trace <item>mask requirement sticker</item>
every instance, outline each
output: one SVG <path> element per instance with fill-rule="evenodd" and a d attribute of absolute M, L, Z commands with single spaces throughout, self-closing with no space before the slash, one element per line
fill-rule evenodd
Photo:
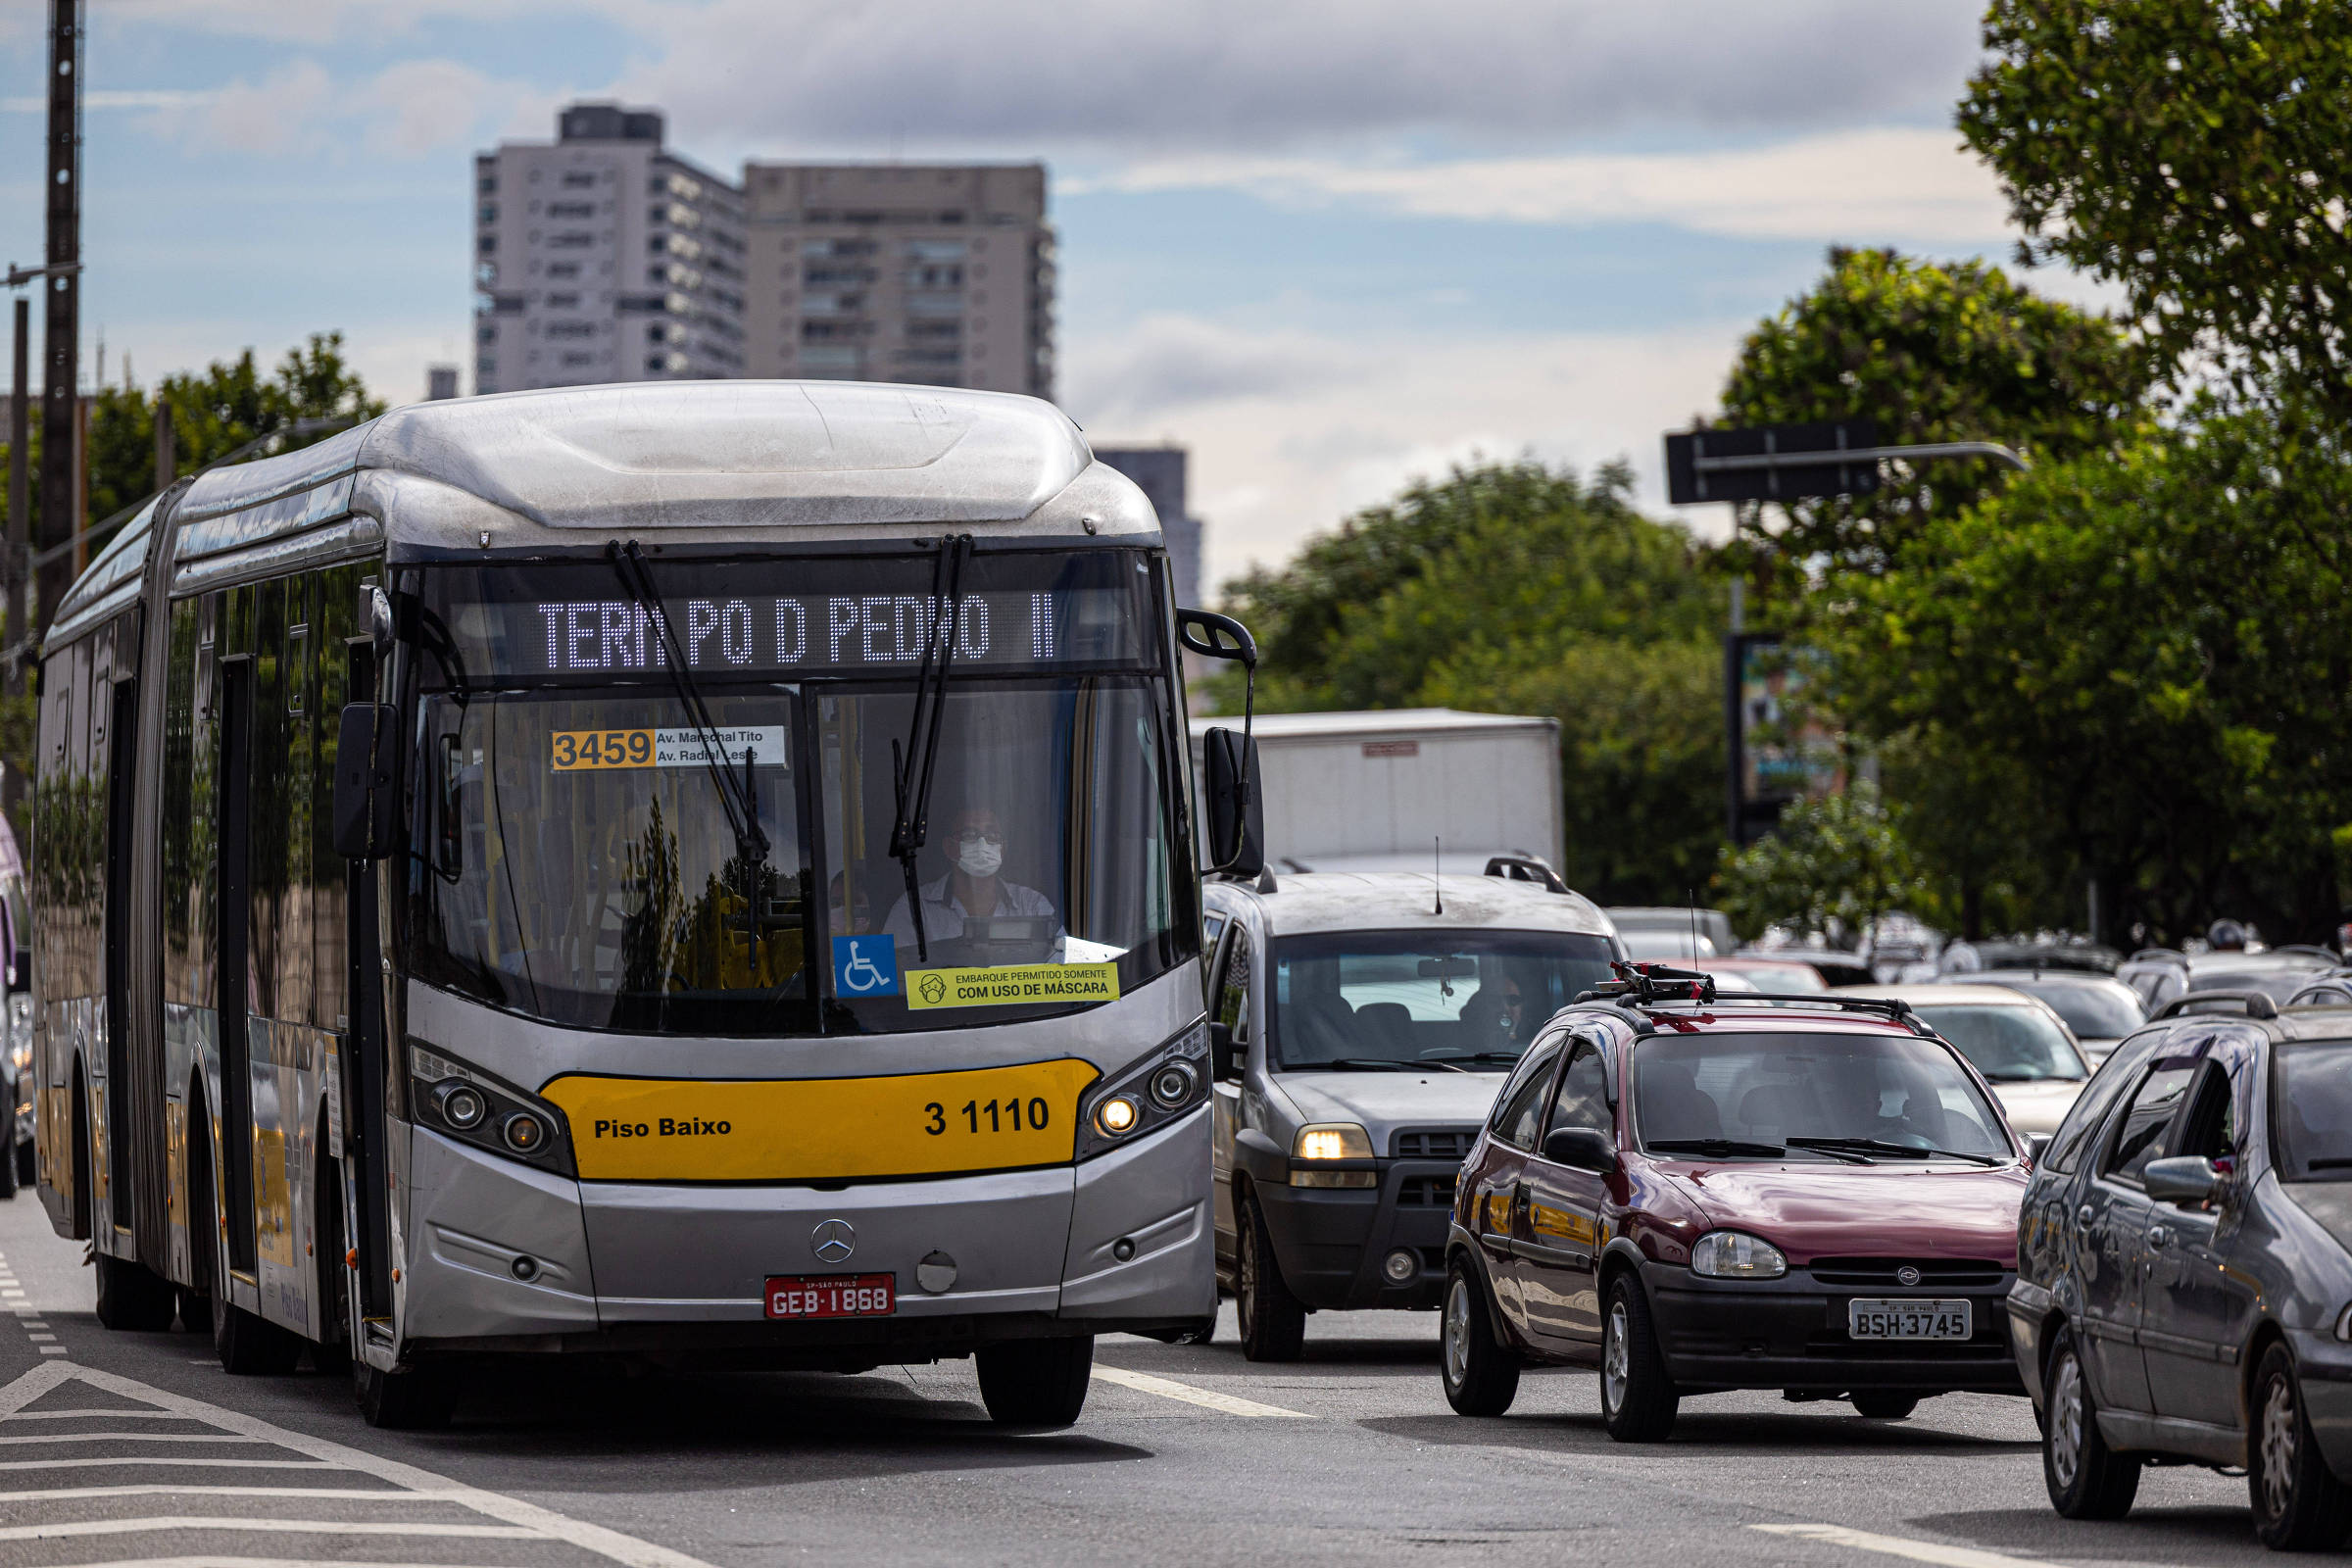
<path fill-rule="evenodd" d="M 1120 993 L 1115 962 L 1024 964 L 990 967 L 910 969 L 904 976 L 906 1004 L 910 1010 L 996 1005 L 1115 1001 Z"/>

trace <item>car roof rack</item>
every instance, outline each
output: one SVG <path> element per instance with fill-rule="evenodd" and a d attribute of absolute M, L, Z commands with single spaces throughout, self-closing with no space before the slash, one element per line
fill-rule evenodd
<path fill-rule="evenodd" d="M 1712 975 L 1702 971 L 1676 968 L 1661 962 L 1613 960 L 1611 966 L 1620 978 L 1583 991 L 1572 1004 L 1605 1004 L 1631 1011 L 1674 1004 L 1724 1005 L 1769 1005 L 1792 1004 L 1812 1008 L 1874 1014 L 1902 1024 L 1916 1034 L 1934 1036 L 1934 1030 L 1901 999 L 1823 995 L 1818 993 L 1719 992 Z"/>
<path fill-rule="evenodd" d="M 2154 1015 L 2155 1020 L 2169 1019 L 2214 1004 L 2242 1005 L 2245 1015 L 2254 1019 L 2275 1019 L 2278 1015 L 2278 1004 L 2269 994 L 2256 991 L 2191 991 L 2166 1004 Z"/>
<path fill-rule="evenodd" d="M 1571 891 L 1564 881 L 1550 865 L 1539 858 L 1520 856 L 1494 856 L 1487 860 L 1483 875 L 1510 880 L 1542 883 L 1549 893 L 1565 895 Z"/>

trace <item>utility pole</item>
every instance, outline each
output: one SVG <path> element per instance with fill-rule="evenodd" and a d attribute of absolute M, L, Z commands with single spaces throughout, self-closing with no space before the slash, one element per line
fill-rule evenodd
<path fill-rule="evenodd" d="M 29 301 L 21 294 L 15 300 L 7 534 L 4 558 L 0 562 L 6 584 L 5 642 L 21 650 L 0 663 L 8 696 L 20 695 L 24 689 L 24 670 L 28 650 L 21 647 L 29 639 L 28 583 L 30 572 L 30 512 Z"/>
<path fill-rule="evenodd" d="M 40 519 L 43 542 L 69 541 L 80 528 L 75 492 L 78 423 L 79 118 L 83 32 L 80 0 L 51 0 L 51 63 L 48 98 L 46 245 L 43 431 Z M 52 616 L 69 584 L 67 564 L 60 560 L 40 571 L 37 616 L 44 621 Z M 11 641 L 21 636 L 12 626 Z"/>

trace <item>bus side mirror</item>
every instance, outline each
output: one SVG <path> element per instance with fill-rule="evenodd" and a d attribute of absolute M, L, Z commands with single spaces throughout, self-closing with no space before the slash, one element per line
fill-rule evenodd
<path fill-rule="evenodd" d="M 398 820 L 397 757 L 398 711 L 389 705 L 356 703 L 346 706 L 341 714 L 336 755 L 333 810 L 333 840 L 337 854 L 352 860 L 378 860 L 394 853 Z"/>
<path fill-rule="evenodd" d="M 1255 742 L 1250 735 L 1219 727 L 1206 730 L 1202 738 L 1207 849 L 1210 863 L 1204 871 L 1243 879 L 1255 878 L 1264 868 L 1262 816 Z"/>
<path fill-rule="evenodd" d="M 1230 1025 L 1220 1021 L 1210 1021 L 1207 1026 L 1211 1051 L 1212 1081 L 1230 1081 L 1241 1077 L 1241 1064 Z"/>

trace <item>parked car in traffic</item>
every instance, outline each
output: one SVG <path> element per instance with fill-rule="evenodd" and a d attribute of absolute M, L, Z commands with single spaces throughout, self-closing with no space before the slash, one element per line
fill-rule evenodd
<path fill-rule="evenodd" d="M 1952 1391 L 2019 1392 L 2003 1309 L 2013 1272 L 2025 1155 L 1979 1073 L 1900 1001 L 1836 996 L 1785 1001 L 1717 990 L 1704 974 L 1625 963 L 1620 978 L 1551 1020 L 1505 1085 L 1465 1164 L 1449 1230 L 1440 1369 L 1447 1401 L 1462 1415 L 1498 1415 L 1512 1403 L 1523 1367 L 1545 1363 L 1596 1366 L 1604 1425 L 1621 1442 L 1667 1437 L 1684 1397 L 1736 1389 L 1778 1388 L 1796 1399 L 1849 1399 L 1863 1416 L 1899 1420 L 1924 1398 Z"/>
<path fill-rule="evenodd" d="M 1732 956 L 1700 958 L 1690 966 L 1717 977 L 1719 984 L 1728 976 L 1738 976 L 1758 991 L 1808 994 L 1821 992 L 1829 988 L 1820 970 L 1813 964 L 1792 959 Z"/>
<path fill-rule="evenodd" d="M 2012 1128 L 2028 1140 L 2052 1134 L 2090 1075 L 2090 1068 L 2062 1017 L 2050 1004 L 2020 989 L 1940 982 L 1933 984 L 1841 988 L 1838 995 L 1867 995 L 1900 1000 L 1940 1036 L 1951 1042 L 1989 1083 Z"/>
<path fill-rule="evenodd" d="M 2063 1124 L 2030 1182 L 2021 1222 L 2019 1277 L 2007 1303 L 2019 1370 L 2043 1418 L 2044 1478 L 2052 1504 L 2068 1518 L 2118 1518 L 2131 1508 L 2144 1465 L 2185 1462 L 2245 1471 L 2258 1535 L 2275 1548 L 2337 1546 L 2352 1525 L 2352 1008 L 2278 1008 L 2265 991 L 2176 1000 L 2121 1046 Z"/>
<path fill-rule="evenodd" d="M 1308 1312 L 1361 1307 L 1435 1308 L 1445 1288 L 1445 1248 L 1457 1172 L 1504 1078 L 1550 1016 L 1608 973 L 1621 949 L 1606 917 L 1583 897 L 1496 875 L 1305 874 L 1208 884 L 1203 892 L 1211 945 L 1212 1155 L 1218 1283 L 1237 1298 L 1244 1354 L 1251 1360 L 1288 1360 L 1299 1355 Z"/>
<path fill-rule="evenodd" d="M 2093 1070 L 2123 1039 L 2145 1022 L 2147 1010 L 2136 992 L 2111 977 L 2087 970 L 2029 968 L 2023 969 L 1998 968 L 1944 975 L 1949 984 L 1996 986 L 2034 996 L 2049 1005 L 2064 1020 L 2082 1053 Z"/>
<path fill-rule="evenodd" d="M 2116 972 L 2116 978 L 2136 992 L 2151 1012 L 2192 991 L 2258 989 L 2281 1004 L 2311 981 L 2340 966 L 2343 960 L 2324 948 L 2291 946 L 2250 953 L 2234 950 L 2188 954 L 2167 949 L 2147 949 L 2134 953 Z"/>
<path fill-rule="evenodd" d="M 1634 957 L 1688 958 L 1730 954 L 1738 943 L 1728 914 L 1718 909 L 1666 906 L 1608 906 L 1604 911 Z"/>

